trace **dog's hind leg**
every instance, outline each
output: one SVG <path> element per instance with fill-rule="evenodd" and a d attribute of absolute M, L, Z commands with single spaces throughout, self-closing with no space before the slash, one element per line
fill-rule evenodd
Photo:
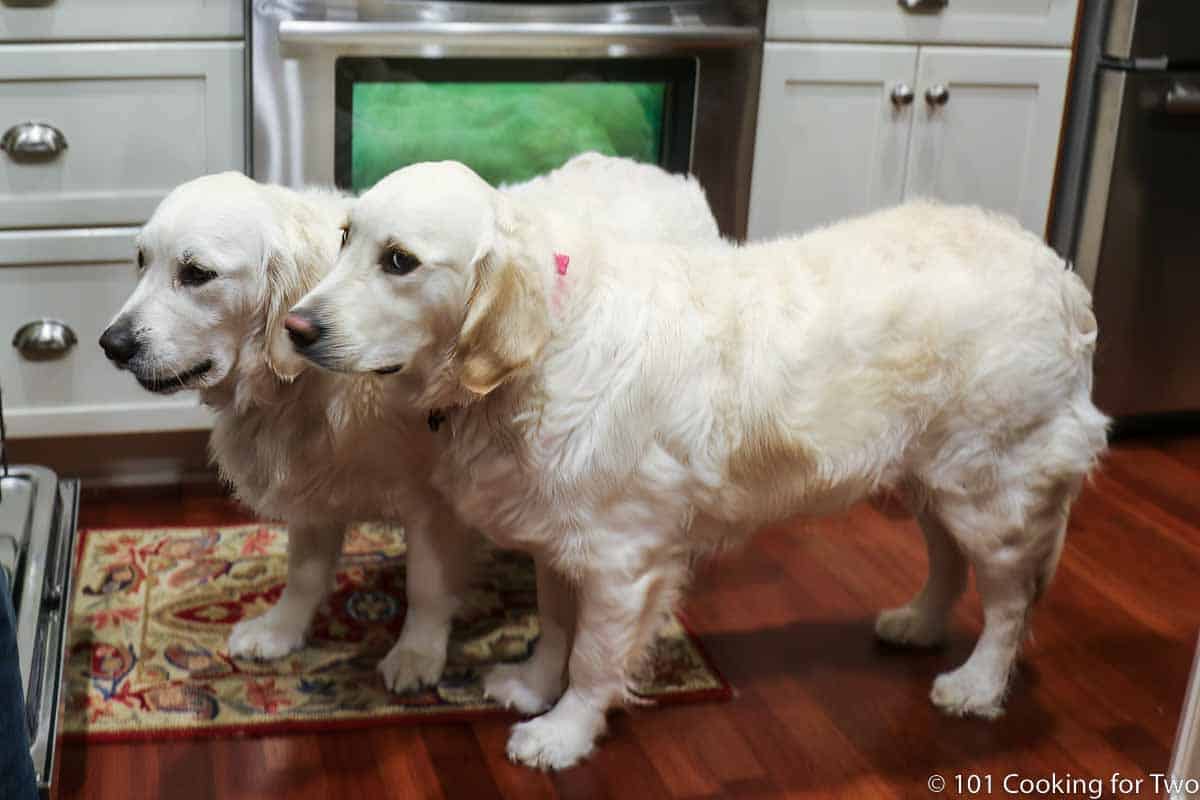
<path fill-rule="evenodd" d="M 333 586 L 333 580 L 346 529 L 338 525 L 303 524 L 296 523 L 289 526 L 287 582 L 278 602 L 266 613 L 256 618 L 239 623 L 234 627 L 229 640 L 230 654 L 237 657 L 267 660 L 279 658 L 303 646 L 308 627 L 319 605 Z"/>
<path fill-rule="evenodd" d="M 895 645 L 925 647 L 940 643 L 944 637 L 949 617 L 956 602 L 966 587 L 968 564 L 958 545 L 934 512 L 928 508 L 921 508 L 916 515 L 926 543 L 929 569 L 927 580 L 918 594 L 905 605 L 881 612 L 876 619 L 875 632 L 879 639 Z"/>
<path fill-rule="evenodd" d="M 399 693 L 437 684 L 444 669 L 453 616 L 459 608 L 472 572 L 473 562 L 472 544 L 478 538 L 470 529 L 461 524 L 451 509 L 437 501 L 432 507 L 413 512 L 405 522 L 407 547 L 406 564 L 406 596 L 408 606 L 401 635 L 376 668 L 389 690 Z"/>
<path fill-rule="evenodd" d="M 1049 581 L 1061 550 L 1070 504 L 1078 484 L 1071 482 L 1047 492 L 1029 492 L 1037 498 L 1026 505 L 1026 512 L 1014 514 L 1011 502 L 1005 511 L 999 497 L 988 503 L 960 501 L 940 508 L 949 528 L 970 555 L 983 606 L 984 628 L 973 652 L 962 666 L 935 679 L 930 700 L 946 713 L 994 718 L 1002 714 L 1005 697 L 1033 603 Z"/>
<path fill-rule="evenodd" d="M 539 561 L 537 565 L 537 585 L 540 634 L 532 655 L 527 659 L 517 663 L 497 665 L 488 672 L 484 680 L 484 693 L 503 705 L 527 714 L 539 713 L 556 701 L 563 691 L 564 677 L 574 629 L 575 603 L 573 589 L 556 571 Z"/>

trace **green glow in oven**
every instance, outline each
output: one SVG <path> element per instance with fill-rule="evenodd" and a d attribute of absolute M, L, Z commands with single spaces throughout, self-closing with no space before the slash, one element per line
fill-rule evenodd
<path fill-rule="evenodd" d="M 492 184 L 522 181 L 557 167 L 578 153 L 591 150 L 657 164 L 661 161 L 667 83 L 611 82 L 358 82 L 353 83 L 353 114 L 351 124 L 351 188 L 357 192 L 367 189 L 395 169 L 416 162 L 452 159 L 466 163 Z"/>

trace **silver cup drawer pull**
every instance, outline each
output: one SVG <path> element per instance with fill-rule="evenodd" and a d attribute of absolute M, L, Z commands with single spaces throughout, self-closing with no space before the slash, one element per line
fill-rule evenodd
<path fill-rule="evenodd" d="M 27 360 L 47 360 L 62 357 L 77 343 L 77 337 L 70 327 L 61 321 L 50 319 L 42 319 L 25 324 L 15 333 L 12 343 Z"/>
<path fill-rule="evenodd" d="M 13 160 L 51 160 L 68 148 L 67 142 L 63 132 L 48 123 L 27 121 L 8 128 L 0 139 L 0 150 L 6 151 Z"/>
<path fill-rule="evenodd" d="M 905 10 L 911 12 L 920 13 L 939 12 L 943 9 L 948 6 L 949 0 L 898 0 L 899 6 Z"/>

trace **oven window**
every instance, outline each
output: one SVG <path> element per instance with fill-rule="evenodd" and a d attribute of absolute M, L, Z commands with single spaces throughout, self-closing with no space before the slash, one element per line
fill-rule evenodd
<path fill-rule="evenodd" d="M 492 184 L 522 181 L 557 167 L 576 154 L 591 150 L 657 164 L 671 171 L 685 172 L 689 169 L 697 66 L 693 59 L 625 59 L 609 61 L 551 60 L 407 59 L 344 57 L 337 59 L 335 177 L 339 187 L 360 193 L 397 168 L 416 162 L 451 159 L 465 162 Z"/>

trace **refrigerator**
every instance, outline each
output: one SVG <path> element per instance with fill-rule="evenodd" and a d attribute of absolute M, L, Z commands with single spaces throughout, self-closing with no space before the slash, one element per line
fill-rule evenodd
<path fill-rule="evenodd" d="M 1101 410 L 1122 419 L 1200 410 L 1200 153 L 1200 2 L 1177 0 L 1086 0 L 1081 27 L 1051 241 L 1073 264 L 1092 291 L 1100 334 L 1095 360 L 1095 399 Z"/>

